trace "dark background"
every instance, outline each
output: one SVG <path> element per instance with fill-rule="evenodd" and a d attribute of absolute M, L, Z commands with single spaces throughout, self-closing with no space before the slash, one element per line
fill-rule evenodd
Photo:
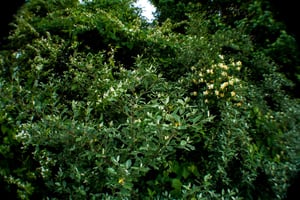
<path fill-rule="evenodd" d="M 299 27 L 300 13 L 298 2 L 294 0 L 269 0 L 276 10 L 277 10 L 278 14 L 278 18 L 283 21 L 286 25 L 287 29 L 288 32 L 296 38 L 299 49 L 300 47 L 300 31 Z"/>
<path fill-rule="evenodd" d="M 8 35 L 11 28 L 9 25 L 9 24 L 13 19 L 14 14 L 16 14 L 19 9 L 25 2 L 25 0 L 5 0 L 7 1 L 2 1 L 0 7 L 0 49 L 3 44 L 5 40 L 5 39 Z"/>

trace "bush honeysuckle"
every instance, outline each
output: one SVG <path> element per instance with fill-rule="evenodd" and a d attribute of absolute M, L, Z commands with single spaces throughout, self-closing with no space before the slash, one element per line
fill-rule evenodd
<path fill-rule="evenodd" d="M 242 101 L 235 97 L 239 96 L 241 98 L 242 96 L 237 94 L 240 89 L 242 85 L 237 77 L 239 75 L 242 65 L 242 61 L 233 62 L 232 59 L 228 59 L 231 61 L 228 65 L 224 62 L 225 55 L 219 55 L 219 58 L 221 58 L 222 62 L 213 64 L 208 68 L 201 68 L 198 71 L 196 66 L 191 67 L 191 68 L 194 75 L 192 80 L 193 84 L 197 85 L 201 83 L 206 83 L 206 87 L 201 87 L 198 89 L 203 90 L 202 94 L 207 97 L 205 103 L 208 103 L 208 97 L 214 99 L 214 98 L 221 99 L 226 98 L 226 100 Z M 236 106 L 237 105 L 241 106 L 241 102 L 237 102 Z M 195 90 L 191 95 L 197 94 Z"/>
<path fill-rule="evenodd" d="M 227 15 L 229 11 L 236 11 L 236 4 L 224 3 L 220 13 L 220 1 L 209 1 L 209 6 L 203 1 L 196 5 L 189 1 L 151 1 L 158 5 L 159 19 L 164 13 L 160 11 L 176 5 L 176 10 L 168 9 L 168 16 L 175 12 L 174 18 L 154 21 L 150 24 L 139 16 L 141 11 L 132 6 L 133 0 L 86 0 L 79 2 L 75 0 L 29 0 L 16 15 L 11 33 L 0 50 L 0 151 L 1 160 L 0 190 L 12 199 L 205 199 L 283 199 L 289 179 L 299 164 L 299 128 L 300 110 L 299 101 L 291 98 L 285 91 L 290 84 L 277 66 L 284 67 L 289 57 L 297 55 L 289 52 L 291 42 L 282 38 L 269 44 L 267 48 L 254 45 L 256 27 L 272 28 L 271 35 L 281 34 L 271 26 L 265 26 L 270 13 L 266 9 L 259 10 L 260 0 L 245 8 L 237 7 L 243 11 Z M 227 17 L 242 16 L 252 17 L 260 12 L 260 17 L 253 19 L 255 25 L 244 19 L 225 25 Z M 176 23 L 177 16 L 186 18 L 182 22 Z M 274 61 L 270 58 L 273 53 L 278 56 Z M 211 14 L 204 9 L 212 6 Z M 251 15 L 247 14 L 244 9 L 251 9 Z M 248 36 L 245 30 L 253 28 Z"/>

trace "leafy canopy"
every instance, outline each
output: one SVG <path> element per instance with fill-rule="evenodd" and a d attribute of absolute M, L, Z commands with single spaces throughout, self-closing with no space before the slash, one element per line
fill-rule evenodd
<path fill-rule="evenodd" d="M 272 44 L 269 49 L 260 48 L 243 24 L 233 27 L 227 26 L 220 18 L 214 17 L 215 26 L 204 15 L 192 11 L 200 7 L 182 4 L 187 15 L 183 21 L 175 21 L 171 18 L 148 24 L 140 15 L 140 10 L 132 6 L 133 0 L 100 0 L 86 1 L 64 0 L 58 1 L 30 0 L 21 9 L 14 22 L 15 29 L 10 35 L 8 45 L 1 49 L 0 94 L 1 158 L 1 189 L 13 198 L 30 199 L 202 199 L 284 199 L 291 178 L 298 169 L 299 159 L 299 100 L 290 96 L 286 89 L 294 84 L 281 73 L 279 62 L 288 63 L 280 58 L 276 60 L 269 55 L 270 51 L 276 52 L 284 40 L 291 37 L 282 32 L 281 39 Z M 253 11 L 261 11 L 256 6 Z"/>

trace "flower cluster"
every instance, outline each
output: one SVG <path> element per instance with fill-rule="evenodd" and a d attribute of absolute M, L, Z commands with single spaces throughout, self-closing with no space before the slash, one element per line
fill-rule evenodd
<path fill-rule="evenodd" d="M 224 61 L 224 56 L 220 55 L 221 62 L 212 65 L 206 68 L 202 68 L 198 69 L 194 66 L 190 69 L 195 72 L 192 80 L 193 84 L 200 85 L 200 89 L 202 94 L 204 98 L 204 103 L 208 103 L 212 100 L 217 98 L 218 99 L 233 100 L 237 106 L 241 106 L 242 98 L 238 93 L 238 91 L 242 86 L 241 80 L 235 76 L 240 72 L 242 65 L 241 61 L 234 62 L 233 60 L 230 60 L 230 64 L 226 64 Z M 198 95 L 198 91 L 194 91 L 191 95 L 196 96 Z"/>

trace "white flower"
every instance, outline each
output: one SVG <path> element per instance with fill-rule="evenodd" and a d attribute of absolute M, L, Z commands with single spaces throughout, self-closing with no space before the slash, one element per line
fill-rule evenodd
<path fill-rule="evenodd" d="M 241 66 L 243 64 L 241 63 L 243 62 L 240 61 L 236 62 L 237 67 L 238 66 Z"/>
<path fill-rule="evenodd" d="M 219 63 L 218 65 L 221 69 L 228 70 L 228 66 L 223 63 Z"/>
<path fill-rule="evenodd" d="M 203 92 L 203 95 L 208 95 L 209 94 L 209 90 L 208 92 L 207 90 Z"/>
<path fill-rule="evenodd" d="M 213 70 L 212 69 L 208 69 L 205 71 L 209 74 L 213 74 Z"/>
<path fill-rule="evenodd" d="M 141 119 L 135 119 L 133 123 L 141 123 Z"/>
<path fill-rule="evenodd" d="M 213 89 L 214 88 L 214 84 L 207 84 L 208 89 Z"/>

